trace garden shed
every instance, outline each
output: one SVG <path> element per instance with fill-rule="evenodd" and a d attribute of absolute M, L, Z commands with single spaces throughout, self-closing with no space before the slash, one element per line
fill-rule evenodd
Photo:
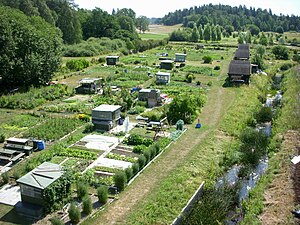
<path fill-rule="evenodd" d="M 139 91 L 138 100 L 141 101 L 146 101 L 148 106 L 149 107 L 153 107 L 161 103 L 160 90 L 156 89 L 142 89 Z"/>
<path fill-rule="evenodd" d="M 99 92 L 101 87 L 101 78 L 84 78 L 79 81 L 79 86 L 75 88 L 77 94 L 94 94 Z"/>
<path fill-rule="evenodd" d="M 249 81 L 251 73 L 251 66 L 250 61 L 232 60 L 229 65 L 229 69 L 228 73 L 229 79 L 231 82 L 237 82 L 249 84 Z"/>
<path fill-rule="evenodd" d="M 250 45 L 248 44 L 240 44 L 239 43 L 238 48 L 235 53 L 234 60 L 249 60 L 250 56 Z"/>
<path fill-rule="evenodd" d="M 165 84 L 170 83 L 170 77 L 171 77 L 170 73 L 160 72 L 159 71 L 156 75 L 156 84 Z"/>
<path fill-rule="evenodd" d="M 162 60 L 160 63 L 160 69 L 171 70 L 172 70 L 174 66 L 174 62 L 171 60 Z"/>
<path fill-rule="evenodd" d="M 106 56 L 106 64 L 109 65 L 116 65 L 117 63 L 118 61 L 119 63 L 119 56 Z"/>
<path fill-rule="evenodd" d="M 179 53 L 175 53 L 175 62 L 185 62 L 186 60 L 186 54 Z"/>
<path fill-rule="evenodd" d="M 22 202 L 24 202 L 43 206 L 44 204 L 42 196 L 43 196 L 43 191 L 50 185 L 57 180 L 62 176 L 64 172 L 61 166 L 60 165 L 48 162 L 45 162 L 33 170 L 17 180 L 18 185 L 19 184 L 21 192 L 21 196 Z"/>
<path fill-rule="evenodd" d="M 9 138 L 6 140 L 6 144 L 4 145 L 5 149 L 7 149 L 14 150 L 19 152 L 23 152 L 27 155 L 30 155 L 34 149 L 33 148 L 33 142 L 29 139 L 23 138 L 19 138 L 11 137 L 13 138 Z"/>
<path fill-rule="evenodd" d="M 100 130 L 108 131 L 113 128 L 117 126 L 121 117 L 120 118 L 121 106 L 117 105 L 109 105 L 103 104 L 98 107 L 93 109 L 92 112 L 92 122 L 94 125 L 95 129 Z"/>

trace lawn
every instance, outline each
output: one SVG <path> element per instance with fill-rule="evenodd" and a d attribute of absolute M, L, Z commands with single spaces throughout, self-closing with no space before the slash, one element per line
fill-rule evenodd
<path fill-rule="evenodd" d="M 140 33 L 139 35 L 142 40 L 147 40 L 151 39 L 156 40 L 160 40 L 166 38 L 167 38 L 170 36 L 166 34 L 149 33 Z"/>

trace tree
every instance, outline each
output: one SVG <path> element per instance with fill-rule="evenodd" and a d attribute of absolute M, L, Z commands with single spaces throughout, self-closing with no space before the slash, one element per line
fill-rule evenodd
<path fill-rule="evenodd" d="M 61 50 L 60 48 L 62 43 L 60 33 L 51 25 L 39 17 L 28 17 L 19 11 L 6 7 L 0 7 L 0 47 L 0 73 L 2 77 L 2 82 L 4 86 L 9 87 L 24 86 L 22 87 L 39 86 L 43 85 L 51 80 L 54 72 L 59 68 L 61 58 L 60 56 Z"/>
<path fill-rule="evenodd" d="M 196 26 L 196 24 L 194 24 L 194 25 L 191 36 L 191 41 L 194 42 L 198 42 L 198 41 L 200 37 L 199 32 Z"/>
<path fill-rule="evenodd" d="M 203 40 L 203 31 L 201 23 L 198 28 L 199 34 L 199 39 L 202 40 Z"/>
<path fill-rule="evenodd" d="M 217 41 L 221 41 L 222 37 L 222 34 L 221 29 L 219 25 L 217 25 L 215 29 L 216 29 L 216 39 Z"/>
<path fill-rule="evenodd" d="M 268 40 L 264 33 L 262 32 L 260 36 L 259 43 L 260 44 L 266 46 L 268 45 Z"/>
<path fill-rule="evenodd" d="M 119 16 L 123 16 L 130 17 L 134 22 L 136 18 L 136 13 L 134 12 L 135 11 L 129 8 L 123 8 L 119 10 L 118 10 L 116 14 L 114 15 Z"/>
<path fill-rule="evenodd" d="M 205 25 L 203 33 L 203 38 L 206 42 L 210 40 L 211 40 L 211 29 L 209 24 L 208 24 L 206 25 Z"/>
<path fill-rule="evenodd" d="M 88 194 L 88 188 L 87 184 L 80 182 L 78 182 L 77 185 L 77 196 L 79 200 L 80 198 L 80 200 L 85 196 Z"/>
<path fill-rule="evenodd" d="M 211 26 L 211 39 L 212 41 L 216 41 L 217 39 L 216 27 L 215 26 Z"/>
<path fill-rule="evenodd" d="M 245 42 L 251 44 L 252 42 L 251 37 L 251 33 L 250 32 L 246 32 L 245 38 Z"/>
<path fill-rule="evenodd" d="M 272 48 L 272 52 L 275 56 L 277 60 L 278 59 L 288 60 L 289 56 L 288 52 L 288 48 L 286 46 L 278 45 L 279 46 L 275 46 Z"/>
<path fill-rule="evenodd" d="M 250 32 L 252 36 L 257 35 L 259 34 L 260 30 L 260 28 L 253 24 L 249 25 L 248 24 L 248 29 Z"/>
<path fill-rule="evenodd" d="M 278 26 L 277 28 L 276 26 L 276 32 L 282 34 L 284 33 L 283 27 L 282 26 Z"/>
<path fill-rule="evenodd" d="M 225 28 L 226 32 L 231 36 L 233 31 L 234 31 L 234 27 L 230 25 L 226 25 Z"/>
<path fill-rule="evenodd" d="M 149 25 L 150 23 L 148 18 L 144 16 L 141 16 L 136 19 L 137 27 L 140 31 L 141 34 L 141 32 L 145 33 L 144 32 L 149 29 Z"/>

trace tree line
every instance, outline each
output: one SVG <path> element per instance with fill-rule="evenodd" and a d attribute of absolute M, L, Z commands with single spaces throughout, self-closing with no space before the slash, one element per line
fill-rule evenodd
<path fill-rule="evenodd" d="M 136 17 L 136 13 L 131 9 L 126 8 L 115 11 L 115 10 L 110 14 L 98 8 L 93 9 L 93 10 L 79 9 L 73 0 L 13 0 L 15 1 L 7 0 L 0 0 L 0 6 L 7 6 L 16 9 L 18 9 L 28 16 L 39 16 L 49 23 L 57 27 L 61 30 L 64 43 L 69 44 L 79 43 L 82 39 L 86 40 L 91 37 L 101 38 L 102 37 L 126 39 L 132 40 L 139 39 L 136 28 L 141 32 L 145 32 L 148 28 L 149 24 L 148 18 L 144 16 Z"/>
<path fill-rule="evenodd" d="M 227 30 L 231 30 L 240 31 L 246 28 L 250 25 L 254 25 L 259 28 L 260 31 L 272 31 L 276 32 L 295 31 L 300 31 L 300 17 L 293 15 L 289 16 L 280 14 L 279 16 L 272 13 L 271 9 L 268 10 L 259 8 L 250 7 L 249 9 L 245 6 L 234 7 L 227 5 L 215 5 L 209 4 L 207 5 L 191 7 L 190 9 L 177 10 L 166 15 L 162 18 L 159 22 L 165 25 L 173 25 L 182 23 L 186 27 L 194 28 L 193 27 L 195 23 L 198 28 L 201 24 L 203 28 L 208 23 L 222 26 Z"/>

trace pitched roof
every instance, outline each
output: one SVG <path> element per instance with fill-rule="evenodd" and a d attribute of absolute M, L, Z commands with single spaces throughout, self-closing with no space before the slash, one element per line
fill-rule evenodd
<path fill-rule="evenodd" d="M 156 73 L 156 75 L 161 76 L 170 76 L 170 73 L 164 72 L 160 72 L 160 71 Z"/>
<path fill-rule="evenodd" d="M 236 50 L 234 58 L 237 59 L 249 59 L 250 57 L 250 45 L 248 44 L 239 44 L 238 47 L 238 49 Z"/>
<path fill-rule="evenodd" d="M 17 184 L 22 184 L 34 187 L 40 189 L 44 189 L 47 187 L 62 176 L 64 172 L 61 166 L 60 165 L 48 162 L 45 162 L 33 170 L 17 180 Z"/>
<path fill-rule="evenodd" d="M 251 65 L 249 61 L 233 60 L 232 60 L 229 65 L 229 69 L 228 74 L 233 75 L 250 75 L 251 73 Z"/>

